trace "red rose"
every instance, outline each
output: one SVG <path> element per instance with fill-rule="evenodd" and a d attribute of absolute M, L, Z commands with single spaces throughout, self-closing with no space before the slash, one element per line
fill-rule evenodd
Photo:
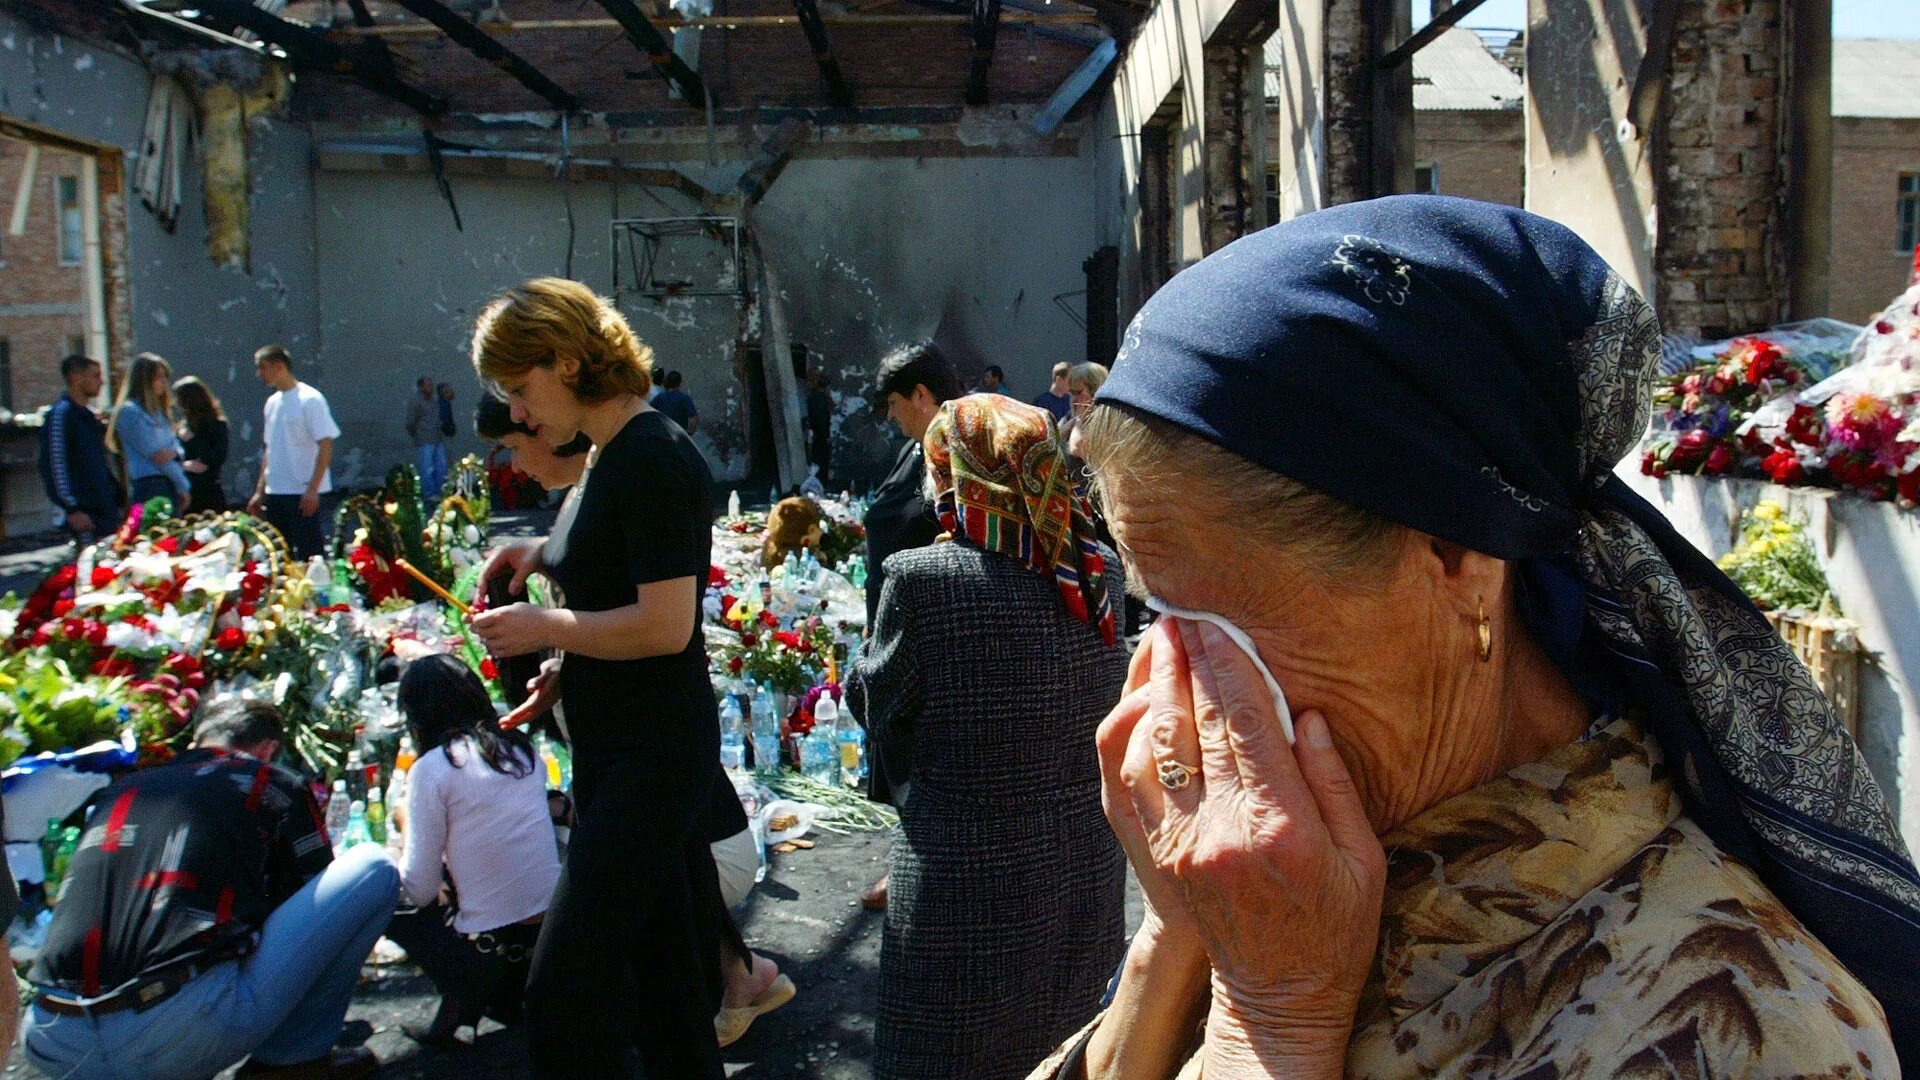
<path fill-rule="evenodd" d="M 177 554 L 180 547 L 180 540 L 174 536 L 166 536 L 159 539 L 156 543 L 156 547 L 169 555 Z"/>
<path fill-rule="evenodd" d="M 1793 441 L 1810 446 L 1819 447 L 1824 441 L 1824 419 L 1821 409 L 1811 406 L 1797 404 L 1786 424 L 1786 432 Z"/>
<path fill-rule="evenodd" d="M 498 669 L 493 659 L 489 657 L 483 659 L 479 667 L 480 674 L 484 677 L 491 680 L 498 678 Z"/>
<path fill-rule="evenodd" d="M 88 620 L 83 623 L 82 630 L 82 636 L 90 645 L 101 646 L 105 644 L 108 633 L 108 628 L 103 622 Z"/>
<path fill-rule="evenodd" d="M 70 598 L 62 598 L 54 602 L 51 609 L 51 615 L 57 619 L 66 617 L 75 607 L 75 602 Z"/>
<path fill-rule="evenodd" d="M 769 628 L 777 628 L 779 621 L 777 617 L 770 611 L 764 609 L 760 612 L 759 621 L 762 626 Z"/>
<path fill-rule="evenodd" d="M 251 574 L 257 572 L 259 564 L 257 560 L 248 559 L 242 566 L 243 573 Z"/>
<path fill-rule="evenodd" d="M 1794 485 L 1804 482 L 1805 478 L 1804 468 L 1796 455 L 1791 450 L 1783 448 L 1775 451 L 1763 461 L 1762 468 L 1774 483 L 1784 485 Z"/>
<path fill-rule="evenodd" d="M 1641 465 L 1641 472 L 1645 475 L 1651 476 L 1660 462 L 1657 452 L 1650 450 L 1643 454 Z"/>
<path fill-rule="evenodd" d="M 739 656 L 734 656 L 728 662 L 728 669 L 731 674 L 737 676 L 742 672 L 744 665 L 744 658 Z"/>
<path fill-rule="evenodd" d="M 779 631 L 774 634 L 775 641 L 780 645 L 787 648 L 798 648 L 800 641 L 799 636 L 793 632 Z"/>
<path fill-rule="evenodd" d="M 73 564 L 67 564 L 56 570 L 49 579 L 47 587 L 56 592 L 71 587 L 77 579 L 77 567 Z"/>
<path fill-rule="evenodd" d="M 1703 472 L 1707 475 L 1714 476 L 1723 475 L 1731 471 L 1737 463 L 1733 454 L 1725 444 L 1715 446 L 1709 454 L 1703 466 Z"/>
<path fill-rule="evenodd" d="M 1893 325 L 1889 320 L 1881 319 L 1874 324 L 1874 329 L 1876 333 L 1883 334 L 1891 333 L 1893 329 Z"/>
<path fill-rule="evenodd" d="M 1702 429 L 1696 428 L 1683 434 L 1676 443 L 1668 456 L 1667 463 L 1671 469 L 1685 472 L 1696 470 L 1707 457 L 1711 448 L 1712 438 Z"/>
<path fill-rule="evenodd" d="M 34 630 L 30 643 L 35 646 L 45 646 L 52 638 L 52 624 L 42 624 Z"/>
<path fill-rule="evenodd" d="M 247 601 L 241 601 L 235 608 L 236 611 L 242 618 L 251 617 L 257 612 L 257 604 Z"/>
<path fill-rule="evenodd" d="M 750 631 L 741 633 L 741 642 L 743 647 L 751 649 L 757 646 L 758 642 L 758 635 Z"/>
<path fill-rule="evenodd" d="M 215 638 L 215 646 L 222 651 L 229 652 L 236 651 L 245 645 L 246 639 L 245 631 L 238 627 L 228 627 L 219 631 Z"/>
<path fill-rule="evenodd" d="M 98 566 L 91 571 L 90 581 L 93 588 L 101 589 L 111 584 L 117 576 L 116 571 L 110 567 Z"/>
<path fill-rule="evenodd" d="M 163 662 L 163 666 L 184 675 L 189 675 L 200 671 L 202 666 L 198 658 L 180 653 L 170 653 Z"/>
<path fill-rule="evenodd" d="M 244 576 L 241 583 L 241 596 L 244 601 L 257 602 L 265 593 L 270 581 L 263 575 L 255 573 L 249 573 Z"/>

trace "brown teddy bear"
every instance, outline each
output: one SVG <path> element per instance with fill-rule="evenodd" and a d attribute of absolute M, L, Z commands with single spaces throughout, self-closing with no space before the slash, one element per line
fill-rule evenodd
<path fill-rule="evenodd" d="M 765 545 L 763 551 L 763 568 L 770 569 L 781 564 L 789 553 L 811 548 L 817 551 L 824 534 L 824 513 L 813 500 L 801 496 L 781 500 L 769 513 Z"/>

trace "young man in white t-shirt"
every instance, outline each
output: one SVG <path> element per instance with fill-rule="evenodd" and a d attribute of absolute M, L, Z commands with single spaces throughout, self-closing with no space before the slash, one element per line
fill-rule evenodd
<path fill-rule="evenodd" d="M 334 440 L 341 434 L 323 394 L 293 377 L 290 354 L 281 346 L 268 344 L 255 352 L 256 374 L 273 392 L 264 404 L 263 457 L 255 490 L 248 504 L 248 511 L 263 517 L 283 534 L 296 558 L 304 559 L 323 553 L 324 541 L 320 516 L 321 496 L 331 492 L 330 466 Z"/>

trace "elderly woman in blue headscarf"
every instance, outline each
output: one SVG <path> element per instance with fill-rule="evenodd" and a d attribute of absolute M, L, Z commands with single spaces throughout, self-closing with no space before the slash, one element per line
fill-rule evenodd
<path fill-rule="evenodd" d="M 1445 198 L 1382 198 L 1317 213 L 1240 240 L 1175 278 L 1142 309 L 1081 436 L 1131 583 L 1163 611 L 1098 737 L 1106 808 L 1150 903 L 1103 1013 L 1038 1071 L 1039 1077 L 1892 1076 L 1920 1062 L 1920 881 L 1882 795 L 1820 692 L 1749 600 L 1612 473 L 1645 427 L 1659 334 L 1652 310 L 1568 229 L 1517 210 Z"/>

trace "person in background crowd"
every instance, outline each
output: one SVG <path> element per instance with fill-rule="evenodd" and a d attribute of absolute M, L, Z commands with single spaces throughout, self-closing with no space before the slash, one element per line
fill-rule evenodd
<path fill-rule="evenodd" d="M 667 371 L 664 377 L 664 389 L 651 400 L 653 407 L 678 425 L 690 435 L 697 431 L 699 418 L 697 408 L 690 395 L 682 389 L 682 374 L 678 371 Z"/>
<path fill-rule="evenodd" d="M 438 401 L 437 405 L 440 431 L 444 438 L 450 440 L 456 436 L 458 431 L 453 404 L 456 398 L 456 390 L 452 383 L 442 382 L 437 387 Z"/>
<path fill-rule="evenodd" d="M 828 377 L 824 368 L 816 367 L 812 373 L 805 402 L 805 423 L 808 433 L 808 459 L 817 469 L 817 475 L 823 485 L 829 485 L 833 443 L 832 425 L 835 409 L 833 399 L 828 389 Z"/>
<path fill-rule="evenodd" d="M 101 363 L 77 353 L 63 358 L 60 368 L 67 390 L 50 408 L 41 431 L 40 475 L 48 497 L 64 514 L 64 527 L 76 542 L 84 544 L 113 531 L 121 523 L 124 501 L 105 443 L 106 428 L 89 404 L 100 396 L 104 378 Z"/>
<path fill-rule="evenodd" d="M 409 399 L 405 427 L 415 451 L 415 464 L 423 493 L 440 491 L 448 468 L 445 440 L 447 436 L 440 421 L 440 408 L 433 380 L 423 375 L 416 382 L 416 395 Z"/>
<path fill-rule="evenodd" d="M 1067 380 L 1071 401 L 1071 416 L 1061 427 L 1060 434 L 1069 453 L 1075 459 L 1081 458 L 1077 446 L 1080 426 L 1093 405 L 1095 397 L 1109 376 L 1109 369 L 1104 365 L 1091 361 L 1072 366 Z"/>
<path fill-rule="evenodd" d="M 163 358 L 148 352 L 136 356 L 122 385 L 106 433 L 106 447 L 121 454 L 129 486 L 131 504 L 140 504 L 156 498 L 172 498 L 176 513 L 185 513 L 191 504 L 189 479 L 183 467 L 184 448 L 174 430 L 172 417 L 171 368 Z"/>
<path fill-rule="evenodd" d="M 791 980 L 771 961 L 747 950 L 735 924 L 722 937 L 724 993 L 722 1006 L 716 1017 L 716 1035 L 722 1048 L 741 1038 L 754 1019 L 791 1001 L 796 992 Z M 584 433 L 556 451 L 524 425 L 513 421 L 508 405 L 488 393 L 476 412 L 476 431 L 482 438 L 498 441 L 510 448 L 515 467 L 531 476 L 550 492 L 575 488 L 586 469 L 585 451 L 591 447 Z M 716 758 L 716 780 L 707 838 L 716 865 L 723 904 L 728 910 L 742 902 L 754 886 L 759 863 L 758 849 L 730 781 L 720 769 Z M 558 733 L 565 738 L 563 722 Z"/>
<path fill-rule="evenodd" d="M 925 494 L 925 460 L 921 441 L 942 404 L 961 396 L 961 383 L 949 359 L 930 341 L 897 347 L 878 362 L 871 399 L 876 412 L 884 412 L 908 439 L 898 451 L 893 468 L 874 491 L 863 523 L 868 535 L 869 576 L 865 588 L 869 627 L 874 625 L 885 580 L 885 561 L 894 553 L 931 544 L 940 532 Z M 891 803 L 893 799 L 885 769 L 877 766 L 870 772 L 869 797 L 875 801 Z M 888 879 L 884 876 L 861 897 L 868 909 L 883 910 L 887 902 Z M 883 759 L 875 741 L 884 733 L 870 729 L 867 734 L 870 759 L 879 764 Z"/>
<path fill-rule="evenodd" d="M 1102 813 L 1097 759 L 1090 751 L 1097 723 L 1120 694 L 1128 659 L 1116 640 L 1114 598 L 1123 588 L 1115 555 L 1097 543 L 1085 494 L 1077 488 L 1046 412 L 1007 397 L 981 394 L 946 403 L 925 434 L 927 481 L 947 541 L 892 555 L 870 648 L 858 664 L 850 701 L 875 736 L 901 820 L 894 842 L 880 976 L 875 1073 L 880 1080 L 1016 1080 L 1091 1016 L 1124 949 L 1124 855 Z"/>
<path fill-rule="evenodd" d="M 1008 395 L 1009 391 L 1005 388 L 1003 369 L 998 365 L 988 365 L 983 372 L 980 385 L 976 392 Z"/>
<path fill-rule="evenodd" d="M 1083 430 L 1084 446 L 1135 587 L 1165 606 L 1097 740 L 1107 808 L 1148 902 L 1108 1010 L 1034 1077 L 1365 1077 L 1892 1076 L 1920 1071 L 1920 880 L 1883 794 L 1827 699 L 1748 598 L 1613 471 L 1644 433 L 1662 337 L 1654 309 L 1566 227 L 1510 207 L 1437 196 L 1397 196 L 1322 210 L 1245 237 L 1171 279 L 1143 308 Z"/>
<path fill-rule="evenodd" d="M 264 405 L 263 453 L 257 483 L 247 506 L 249 512 L 263 517 L 283 534 L 296 558 L 305 559 L 322 552 L 325 541 L 320 515 L 321 497 L 332 491 L 330 464 L 339 431 L 323 393 L 293 376 L 291 355 L 281 346 L 268 344 L 255 352 L 256 375 L 274 391 Z"/>
<path fill-rule="evenodd" d="M 1048 390 L 1039 395 L 1031 402 L 1034 406 L 1044 409 L 1053 415 L 1057 423 L 1064 423 L 1071 414 L 1072 399 L 1069 381 L 1072 366 L 1065 362 L 1054 364 L 1051 373 L 1051 382 Z"/>
<path fill-rule="evenodd" d="M 182 420 L 179 431 L 186 457 L 183 468 L 189 477 L 191 506 L 197 512 L 218 512 L 228 509 L 228 501 L 221 482 L 221 475 L 229 455 L 229 426 L 220 401 L 199 377 L 186 376 L 173 383 L 174 396 L 179 405 Z"/>
<path fill-rule="evenodd" d="M 501 729 L 484 684 L 462 660 L 442 653 L 421 658 L 405 667 L 398 686 L 398 705 L 420 755 L 411 772 L 403 816 L 405 847 L 401 865 L 401 902 L 419 909 L 395 915 L 386 932 L 427 974 L 443 997 L 431 1027 L 407 1033 L 421 1044 L 449 1049 L 461 1027 L 477 1025 L 484 1014 L 509 1025 L 519 1020 L 534 945 L 560 872 L 556 836 L 549 812 L 545 771 L 526 732 Z"/>
<path fill-rule="evenodd" d="M 470 623 L 495 657 L 513 657 L 551 648 L 566 655 L 546 662 L 526 701 L 502 722 L 517 725 L 560 705 L 574 750 L 576 813 L 565 866 L 536 948 L 528 992 L 528 1037 L 537 1076 L 606 1079 L 640 1076 L 722 1080 L 714 1018 L 723 1001 L 721 943 L 727 924 L 708 838 L 719 771 L 718 710 L 708 671 L 699 607 L 711 562 L 712 480 L 704 459 L 683 430 L 645 403 L 653 359 L 609 300 L 570 280 L 540 277 L 490 301 L 476 321 L 471 355 L 478 376 L 506 398 L 512 418 L 557 446 L 584 432 L 595 443 L 587 473 L 565 503 L 550 537 L 507 544 L 489 556 L 475 589 L 482 598 L 495 575 L 509 576 L 509 594 L 523 594 L 528 576 L 545 573 L 566 596 L 563 610 L 519 602 L 479 612 Z"/>
<path fill-rule="evenodd" d="M 379 846 L 361 845 L 334 859 L 320 813 L 304 781 L 274 763 L 286 734 L 277 708 L 228 696 L 205 710 L 196 727 L 194 747 L 166 764 L 134 771 L 101 793 L 74 858 L 40 956 L 28 977 L 39 991 L 26 1020 L 25 1056 L 47 1076 L 91 1080 L 203 1080 L 248 1057 L 238 1077 L 370 1078 L 379 1064 L 368 1049 L 334 1050 L 363 963 L 392 913 L 400 876 Z"/>

